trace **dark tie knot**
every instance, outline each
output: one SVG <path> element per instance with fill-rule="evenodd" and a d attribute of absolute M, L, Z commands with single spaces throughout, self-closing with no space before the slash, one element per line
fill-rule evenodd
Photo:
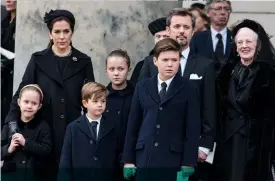
<path fill-rule="evenodd" d="M 222 36 L 219 32 L 216 36 L 219 40 L 222 40 Z"/>
<path fill-rule="evenodd" d="M 164 82 L 162 82 L 161 85 L 162 89 L 166 89 L 167 88 L 167 84 Z"/>
<path fill-rule="evenodd" d="M 97 127 L 98 123 L 97 121 L 92 121 L 91 124 L 92 127 Z"/>

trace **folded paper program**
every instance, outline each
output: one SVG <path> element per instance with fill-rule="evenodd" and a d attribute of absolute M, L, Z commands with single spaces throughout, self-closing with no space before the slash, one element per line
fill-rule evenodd
<path fill-rule="evenodd" d="M 0 53 L 6 57 L 7 59 L 11 59 L 10 60 L 15 58 L 15 54 L 14 53 L 7 50 L 1 47 L 0 52 Z"/>

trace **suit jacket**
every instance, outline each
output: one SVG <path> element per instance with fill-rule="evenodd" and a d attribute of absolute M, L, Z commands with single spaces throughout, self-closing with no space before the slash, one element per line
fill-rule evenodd
<path fill-rule="evenodd" d="M 100 181 L 105 180 L 113 180 L 114 168 L 119 167 L 117 159 L 119 154 L 117 150 L 118 150 L 118 138 L 117 134 L 115 130 L 115 121 L 105 119 L 104 116 L 101 119 L 98 137 L 97 142 L 88 125 L 89 124 L 86 115 L 81 115 L 78 119 L 71 123 L 67 127 L 66 134 L 64 140 L 61 156 L 59 170 L 58 180 L 95 180 L 99 179 Z"/>
<path fill-rule="evenodd" d="M 196 74 L 200 77 L 203 77 L 199 80 L 191 80 L 198 85 L 200 93 L 201 109 L 201 116 L 202 124 L 200 142 L 199 146 L 207 148 L 211 150 L 213 148 L 214 144 L 216 129 L 216 96 L 215 75 L 214 62 L 211 60 L 201 56 L 199 56 L 190 51 L 184 72 L 183 77 L 189 79 L 191 74 Z M 157 68 L 153 62 L 153 57 L 148 56 L 144 61 L 144 64 L 141 72 L 140 79 L 143 79 L 157 74 L 158 72 Z"/>
<path fill-rule="evenodd" d="M 203 56 L 210 59 L 215 60 L 216 58 L 214 54 L 212 38 L 211 34 L 211 30 L 206 30 L 208 31 L 197 32 L 192 38 L 190 45 L 191 51 L 198 55 Z M 232 46 L 232 34 L 230 30 L 228 28 L 227 30 L 227 38 L 225 48 L 226 48 L 225 53 L 225 62 L 227 61 L 230 55 Z"/>
<path fill-rule="evenodd" d="M 44 94 L 42 103 L 43 105 L 37 116 L 47 121 L 53 133 L 53 150 L 55 153 L 56 160 L 59 160 L 60 153 L 67 124 L 78 118 L 81 114 L 82 109 L 81 96 L 81 89 L 85 82 L 90 81 L 94 81 L 93 66 L 90 57 L 74 48 L 72 48 L 72 53 L 64 70 L 62 76 L 58 68 L 57 63 L 55 60 L 55 56 L 51 48 L 49 48 L 33 54 L 28 64 L 20 84 L 12 100 L 10 110 L 6 118 L 5 122 L 7 122 L 20 119 L 20 109 L 17 103 L 19 93 L 22 87 L 28 84 L 38 84 L 41 88 Z"/>
<path fill-rule="evenodd" d="M 122 160 L 123 163 L 133 163 L 139 168 L 179 168 L 184 165 L 193 166 L 197 164 L 197 157 L 198 141 L 200 130 L 200 114 L 198 92 L 196 85 L 194 83 L 182 78 L 179 74 L 176 74 L 169 87 L 164 101 L 160 102 L 157 85 L 158 81 L 156 75 L 148 79 L 142 80 L 137 85 L 134 94 L 128 124 L 126 138 Z"/>

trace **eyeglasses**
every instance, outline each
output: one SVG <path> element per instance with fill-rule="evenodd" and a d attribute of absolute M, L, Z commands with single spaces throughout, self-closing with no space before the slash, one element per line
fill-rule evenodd
<path fill-rule="evenodd" d="M 222 10 L 223 10 L 228 13 L 231 13 L 232 9 L 228 7 L 219 7 L 215 8 L 209 8 L 212 9 L 216 12 L 222 12 Z"/>

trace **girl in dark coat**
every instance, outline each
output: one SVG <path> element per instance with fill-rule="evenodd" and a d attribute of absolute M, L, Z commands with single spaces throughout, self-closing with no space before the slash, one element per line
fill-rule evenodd
<path fill-rule="evenodd" d="M 17 99 L 21 88 L 27 84 L 35 83 L 40 86 L 44 93 L 43 106 L 39 115 L 48 122 L 53 134 L 53 144 L 52 165 L 48 167 L 54 170 L 52 175 L 53 177 L 48 180 L 55 180 L 57 170 L 63 141 L 67 124 L 76 119 L 82 114 L 81 93 L 81 89 L 85 82 L 90 81 L 94 81 L 94 77 L 92 63 L 90 57 L 74 48 L 71 44 L 72 35 L 74 31 L 75 19 L 72 13 L 66 10 L 52 10 L 44 16 L 44 20 L 48 27 L 51 40 L 48 48 L 42 51 L 34 53 L 31 58 L 18 89 L 15 94 L 12 101 L 10 110 L 6 119 L 6 122 L 19 119 L 20 112 L 17 103 Z"/>
<path fill-rule="evenodd" d="M 218 83 L 222 102 L 221 113 L 221 126 L 217 137 L 219 141 L 217 145 L 217 153 L 215 157 L 215 161 L 217 168 L 216 179 L 224 181 L 271 181 L 271 157 L 275 142 L 274 138 L 275 122 L 275 71 L 273 66 L 275 61 L 272 51 L 272 46 L 265 31 L 261 25 L 254 21 L 250 20 L 245 20 L 233 29 L 234 47 L 233 52 L 236 52 L 231 61 L 224 66 L 218 78 Z"/>
<path fill-rule="evenodd" d="M 118 49 L 111 52 L 108 56 L 106 62 L 106 69 L 107 75 L 110 80 L 111 81 L 107 87 L 108 92 L 106 108 L 105 115 L 107 120 L 114 120 L 116 123 L 116 129 L 119 135 L 119 145 L 122 154 L 123 149 L 126 132 L 128 117 L 130 111 L 133 93 L 134 91 L 134 87 L 127 79 L 128 74 L 130 70 L 130 58 L 125 50 Z M 122 180 L 122 171 L 119 171 L 118 177 Z M 120 163 L 121 154 L 118 159 L 118 164 Z"/>
<path fill-rule="evenodd" d="M 35 115 L 42 105 L 43 94 L 41 89 L 36 84 L 30 84 L 22 88 L 19 94 L 18 104 L 21 111 L 21 115 L 20 119 L 9 122 L 9 126 L 5 125 L 2 131 L 2 135 L 1 140 L 2 144 L 1 151 L 1 160 L 4 161 L 2 169 L 1 167 L 2 175 L 2 180 L 13 181 L 37 181 L 41 180 L 43 174 L 43 170 L 48 169 L 44 166 L 46 166 L 46 160 L 49 155 L 51 151 L 51 133 L 50 129 L 48 125 L 45 121 L 42 121 L 38 118 Z"/>

